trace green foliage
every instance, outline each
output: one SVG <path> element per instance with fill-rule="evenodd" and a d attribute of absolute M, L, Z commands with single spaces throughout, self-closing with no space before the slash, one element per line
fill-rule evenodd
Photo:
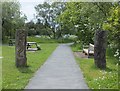
<path fill-rule="evenodd" d="M 66 3 L 66 7 L 64 11 L 64 12 L 59 15 L 56 20 L 60 23 L 62 24 L 62 29 L 65 30 L 61 32 L 66 33 L 70 33 L 75 34 L 78 38 L 79 41 L 84 44 L 85 43 L 89 44 L 90 43 L 94 43 L 94 35 L 95 31 L 99 29 L 100 30 L 109 30 L 108 33 L 108 35 L 107 42 L 109 46 L 114 47 L 114 48 L 116 51 L 116 52 L 115 56 L 120 60 L 120 26 L 120 6 L 118 2 L 114 3 L 110 2 L 96 2 L 92 3 L 76 2 L 68 2 Z"/>
<path fill-rule="evenodd" d="M 54 43 L 57 42 L 53 39 L 47 38 L 49 37 L 42 36 L 39 38 L 40 37 L 35 37 L 29 36 L 27 39 L 27 41 L 34 42 L 32 41 L 39 43 Z"/>
<path fill-rule="evenodd" d="M 61 39 L 52 39 L 46 36 L 41 36 L 40 38 L 38 37 L 30 37 L 30 35 L 27 39 L 27 41 L 34 42 L 32 41 L 39 43 L 70 43 L 74 41 L 74 39 L 67 38 Z"/>
<path fill-rule="evenodd" d="M 60 15 L 60 14 L 64 9 L 64 3 L 60 2 L 54 2 L 50 4 L 46 2 L 42 3 L 44 4 L 38 4 L 35 8 L 37 15 L 36 16 L 39 21 L 43 26 L 44 24 L 44 28 L 42 32 L 42 35 L 49 35 L 49 37 L 54 38 L 60 38 L 61 37 L 61 33 L 62 33 L 59 25 L 55 20 L 58 15 Z M 37 28 L 37 30 L 41 30 L 38 26 Z M 39 24 L 37 24 L 38 25 L 39 27 Z"/>
<path fill-rule="evenodd" d="M 107 22 L 103 24 L 103 28 L 106 30 L 109 30 L 109 40 L 111 43 L 111 44 L 115 45 L 114 48 L 116 48 L 118 51 L 119 52 L 117 56 L 115 57 L 119 57 L 119 61 L 120 59 L 120 41 L 119 43 L 120 39 L 120 5 L 117 3 L 115 3 L 113 7 L 112 7 L 110 11 L 110 15 L 107 19 Z"/>
<path fill-rule="evenodd" d="M 15 30 L 23 27 L 24 25 L 24 24 L 26 17 L 25 15 L 21 17 L 20 9 L 20 5 L 19 2 L 15 1 L 11 2 L 2 2 L 2 39 L 4 43 L 4 41 L 6 36 L 8 36 L 12 38 L 16 37 L 15 36 Z"/>
<path fill-rule="evenodd" d="M 113 5 L 110 3 L 87 3 L 73 2 L 70 2 L 66 3 L 66 8 L 64 12 L 56 19 L 63 25 L 62 28 L 67 28 L 67 32 L 69 29 L 70 34 L 71 33 L 70 31 L 74 31 L 74 35 L 75 33 L 78 37 L 78 40 L 82 41 L 84 43 L 88 43 L 93 42 L 93 39 L 94 33 L 98 28 L 102 28 L 102 25 L 103 23 L 106 19 L 108 15 L 108 13 L 110 9 L 109 8 Z"/>
<path fill-rule="evenodd" d="M 38 44 L 41 46 L 42 50 L 34 52 L 27 52 L 27 62 L 29 67 L 27 68 L 16 68 L 15 63 L 15 50 L 14 46 L 2 46 L 3 55 L 1 56 L 3 56 L 2 63 L 2 85 L 3 87 L 1 88 L 6 89 L 24 89 L 24 88 L 27 84 L 29 81 L 29 80 L 34 74 L 38 68 L 40 68 L 50 55 L 57 46 L 57 44 Z"/>
<path fill-rule="evenodd" d="M 75 43 L 71 46 L 72 48 L 72 49 L 74 52 L 79 51 L 81 51 L 83 47 L 84 46 L 80 43 Z"/>

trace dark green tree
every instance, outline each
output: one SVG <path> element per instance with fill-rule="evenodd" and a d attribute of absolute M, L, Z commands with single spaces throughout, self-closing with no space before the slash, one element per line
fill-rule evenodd
<path fill-rule="evenodd" d="M 109 17 L 109 12 L 110 8 L 112 5 L 112 3 L 101 3 L 103 2 L 99 3 L 100 2 L 94 3 L 73 2 L 70 2 L 66 3 L 66 8 L 64 12 L 58 17 L 58 21 L 63 24 L 63 28 L 67 27 L 67 31 L 70 32 L 70 31 L 74 31 L 73 34 L 76 34 L 78 36 L 78 40 L 79 40 L 84 43 L 87 43 L 92 42 L 93 44 L 94 37 L 93 39 L 94 35 L 94 34 L 97 29 L 102 29 L 102 25 L 105 20 L 106 22 L 108 15 Z"/>
<path fill-rule="evenodd" d="M 56 17 L 61 14 L 65 6 L 64 7 L 64 3 L 59 3 L 61 2 L 57 3 L 59 2 L 55 2 L 51 4 L 50 4 L 46 2 L 42 3 L 44 4 L 39 4 L 35 7 L 37 14 L 36 18 L 40 20 L 41 22 L 41 24 L 42 22 L 44 26 L 45 24 L 47 34 L 49 34 L 49 36 L 53 36 L 53 38 L 56 38 L 56 35 L 60 28 L 57 28 L 56 25 L 59 25 L 56 20 Z"/>
<path fill-rule="evenodd" d="M 2 39 L 4 43 L 5 37 L 14 38 L 15 38 L 15 33 L 16 29 L 21 28 L 23 27 L 26 19 L 26 17 L 24 14 L 21 18 L 20 6 L 19 2 L 15 1 L 11 2 L 2 2 Z"/>

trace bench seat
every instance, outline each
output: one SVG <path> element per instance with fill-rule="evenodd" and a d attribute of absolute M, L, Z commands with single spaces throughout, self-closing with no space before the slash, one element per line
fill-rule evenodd
<path fill-rule="evenodd" d="M 94 55 L 94 45 L 93 44 L 89 44 L 89 46 L 83 46 L 83 53 L 85 53 L 85 55 L 88 55 L 88 59 L 90 55 Z"/>
<path fill-rule="evenodd" d="M 27 51 L 37 51 L 39 49 L 35 48 L 28 48 Z"/>
<path fill-rule="evenodd" d="M 88 49 L 83 49 L 83 52 L 88 55 L 89 54 L 94 55 L 94 51 L 92 51 L 90 50 L 88 54 Z"/>

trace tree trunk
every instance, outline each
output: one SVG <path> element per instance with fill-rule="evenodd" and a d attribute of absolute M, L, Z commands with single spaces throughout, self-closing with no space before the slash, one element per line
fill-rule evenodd
<path fill-rule="evenodd" d="M 96 66 L 101 69 L 105 69 L 106 67 L 106 45 L 107 41 L 106 43 L 107 39 L 106 41 L 107 36 L 106 38 L 107 34 L 107 32 L 102 30 L 97 30 L 95 34 L 94 48 L 94 61 Z"/>
<path fill-rule="evenodd" d="M 26 51 L 26 38 L 27 34 L 25 30 L 17 30 L 16 33 L 16 37 L 15 35 L 16 38 L 15 43 L 16 47 L 15 45 L 16 57 L 16 67 L 26 67 L 27 65 Z"/>

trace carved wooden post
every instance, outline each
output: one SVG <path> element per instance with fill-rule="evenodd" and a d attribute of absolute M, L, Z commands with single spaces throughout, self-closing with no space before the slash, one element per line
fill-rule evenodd
<path fill-rule="evenodd" d="M 27 66 L 27 62 L 26 53 L 26 38 L 27 34 L 25 30 L 17 30 L 16 33 L 16 38 L 15 43 L 16 47 L 15 45 L 16 57 L 16 67 L 23 67 Z"/>
<path fill-rule="evenodd" d="M 94 48 L 94 60 L 95 64 L 98 68 L 105 69 L 106 67 L 106 43 L 107 39 L 106 41 L 107 36 L 106 38 L 107 32 L 102 30 L 97 30 L 95 34 Z"/>

